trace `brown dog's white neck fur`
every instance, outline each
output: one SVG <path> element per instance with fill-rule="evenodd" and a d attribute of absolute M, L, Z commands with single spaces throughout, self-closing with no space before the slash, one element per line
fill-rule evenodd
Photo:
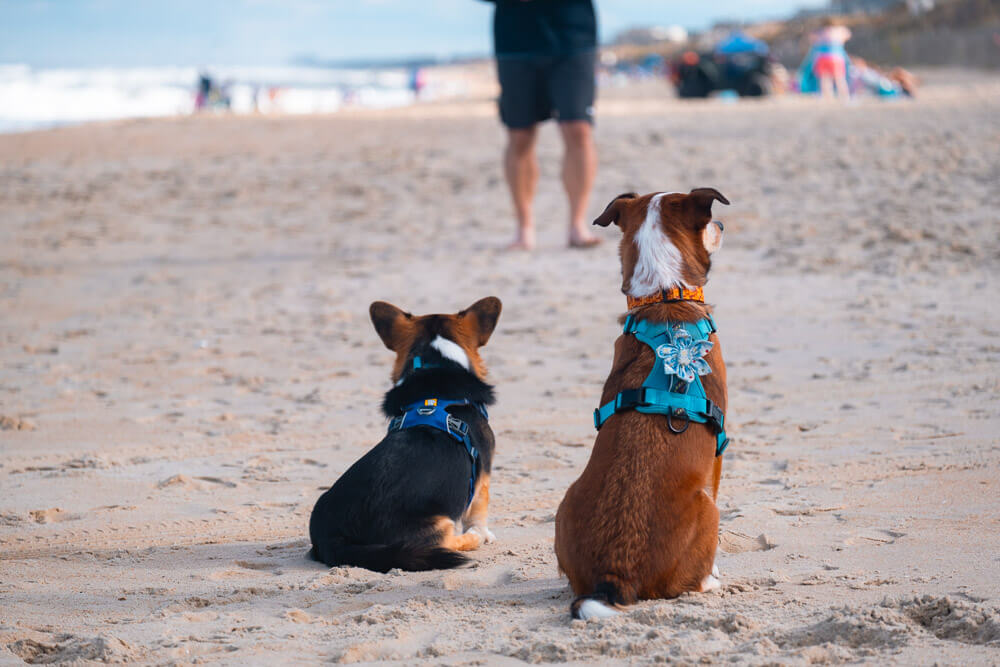
<path fill-rule="evenodd" d="M 703 287 L 708 267 L 703 271 L 692 271 L 685 254 L 691 252 L 691 248 L 682 250 L 664 227 L 664 198 L 678 193 L 659 193 L 652 196 L 647 203 L 645 215 L 632 239 L 636 252 L 635 263 L 628 278 L 625 294 L 633 300 L 654 296 L 668 290 L 692 291 Z M 721 247 L 723 238 L 723 227 L 721 223 L 709 221 L 701 232 L 697 241 L 710 256 Z M 693 282 L 689 280 L 692 276 L 701 276 Z"/>
<path fill-rule="evenodd" d="M 629 284 L 627 295 L 637 298 L 645 297 L 673 287 L 688 288 L 695 287 L 684 282 L 682 274 L 683 258 L 679 250 L 664 230 L 661 221 L 661 199 L 669 193 L 658 193 L 649 202 L 646 216 L 634 239 L 639 253 Z"/>

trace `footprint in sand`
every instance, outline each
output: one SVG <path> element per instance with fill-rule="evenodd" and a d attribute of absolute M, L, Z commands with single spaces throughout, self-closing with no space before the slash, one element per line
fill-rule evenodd
<path fill-rule="evenodd" d="M 844 540 L 844 544 L 849 546 L 859 544 L 874 544 L 879 545 L 894 544 L 898 538 L 906 536 L 904 533 L 887 529 L 882 529 L 870 533 L 856 536 Z"/>
<path fill-rule="evenodd" d="M 248 577 L 260 575 L 264 573 L 256 572 L 252 573 L 244 569 L 239 570 L 220 570 L 209 574 L 207 578 L 213 581 L 225 581 L 237 579 L 245 579 Z"/>
<path fill-rule="evenodd" d="M 239 567 L 252 570 L 270 570 L 275 567 L 275 563 L 268 561 L 259 561 L 237 560 L 233 562 Z"/>
<path fill-rule="evenodd" d="M 49 663 L 72 662 L 76 664 L 85 661 L 90 662 L 119 663 L 130 662 L 138 657 L 131 646 L 118 638 L 107 636 L 81 637 L 66 633 L 53 634 L 44 639 L 45 635 L 39 634 L 39 639 L 23 638 L 8 644 L 7 648 L 15 655 L 28 663 Z"/>
<path fill-rule="evenodd" d="M 213 621 L 219 618 L 219 614 L 213 611 L 207 611 L 195 612 L 187 612 L 180 615 L 181 618 L 185 621 L 193 623 L 203 623 Z"/>
<path fill-rule="evenodd" d="M 232 563 L 240 569 L 218 570 L 208 575 L 208 578 L 215 581 L 222 581 L 236 579 L 244 579 L 248 577 L 255 577 L 265 574 L 280 575 L 284 572 L 278 567 L 278 563 L 274 561 L 262 561 L 236 560 Z"/>
<path fill-rule="evenodd" d="M 44 524 L 75 520 L 79 520 L 81 515 L 66 512 L 60 508 L 49 508 L 51 509 L 29 511 L 29 514 L 36 523 Z"/>
<path fill-rule="evenodd" d="M 759 535 L 755 538 L 745 534 L 734 531 L 726 530 L 720 535 L 719 546 L 725 553 L 742 553 L 754 551 L 765 551 L 773 549 L 777 546 L 764 534 Z"/>
<path fill-rule="evenodd" d="M 37 427 L 34 423 L 26 419 L 4 415 L 0 415 L 0 430 L 33 431 Z"/>
<path fill-rule="evenodd" d="M 199 482 L 219 485 L 231 488 L 238 487 L 237 483 L 217 477 L 205 476 L 191 477 L 182 474 L 178 474 L 158 483 L 157 488 L 177 487 L 200 490 L 206 488 L 206 485 Z"/>
<path fill-rule="evenodd" d="M 306 624 L 314 622 L 314 618 L 302 610 L 296 609 L 289 609 L 284 613 L 284 617 L 288 620 L 297 623 Z"/>

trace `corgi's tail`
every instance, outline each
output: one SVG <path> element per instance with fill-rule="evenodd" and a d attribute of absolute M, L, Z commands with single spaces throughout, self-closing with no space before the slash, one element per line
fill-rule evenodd
<path fill-rule="evenodd" d="M 617 615 L 619 613 L 614 606 L 628 603 L 615 583 L 606 580 L 597 584 L 592 593 L 578 597 L 571 603 L 570 610 L 573 618 L 585 620 L 593 618 L 606 618 Z"/>
<path fill-rule="evenodd" d="M 330 566 L 346 565 L 355 566 L 383 573 L 395 568 L 410 571 L 422 571 L 438 569 L 451 569 L 466 564 L 469 560 L 466 556 L 456 551 L 447 549 L 429 541 L 417 541 L 415 542 L 400 542 L 389 545 L 358 545 L 339 542 L 314 545 L 309 555 L 314 559 Z"/>

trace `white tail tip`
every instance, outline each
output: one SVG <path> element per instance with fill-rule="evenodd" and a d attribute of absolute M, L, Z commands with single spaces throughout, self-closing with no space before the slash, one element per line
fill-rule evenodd
<path fill-rule="evenodd" d="M 592 618 L 607 618 L 615 616 L 620 613 L 596 600 L 587 599 L 579 606 L 578 611 L 579 617 L 584 620 L 588 620 Z"/>

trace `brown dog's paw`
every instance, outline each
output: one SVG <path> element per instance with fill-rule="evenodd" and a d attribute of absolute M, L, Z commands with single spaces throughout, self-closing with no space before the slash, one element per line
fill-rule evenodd
<path fill-rule="evenodd" d="M 721 586 L 721 582 L 715 575 L 711 574 L 702 579 L 700 592 L 704 593 L 713 591 L 719 589 Z"/>

